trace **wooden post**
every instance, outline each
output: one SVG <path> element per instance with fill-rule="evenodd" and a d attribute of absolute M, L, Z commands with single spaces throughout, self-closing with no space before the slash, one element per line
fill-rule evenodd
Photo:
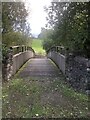
<path fill-rule="evenodd" d="M 19 51 L 19 47 L 17 47 L 17 50 L 16 53 L 17 51 L 16 55 Z"/>
<path fill-rule="evenodd" d="M 22 44 L 21 48 L 21 52 L 24 52 L 24 46 Z"/>

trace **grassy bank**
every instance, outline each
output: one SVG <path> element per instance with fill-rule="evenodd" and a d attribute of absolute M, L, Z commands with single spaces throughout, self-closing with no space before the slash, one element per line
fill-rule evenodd
<path fill-rule="evenodd" d="M 32 45 L 31 45 L 33 49 L 34 49 L 37 54 L 45 55 L 45 50 L 43 48 L 42 44 L 43 40 L 37 39 L 33 39 L 32 41 Z"/>

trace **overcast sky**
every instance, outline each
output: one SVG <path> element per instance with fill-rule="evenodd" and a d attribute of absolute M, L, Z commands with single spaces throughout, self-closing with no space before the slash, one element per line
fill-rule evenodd
<path fill-rule="evenodd" d="M 40 33 L 41 29 L 41 27 L 45 27 L 46 21 L 46 13 L 44 11 L 43 7 L 45 6 L 49 6 L 50 5 L 50 1 L 52 0 L 26 0 L 26 3 L 29 8 L 29 11 L 31 11 L 29 16 L 28 19 L 29 24 L 30 22 L 31 32 L 32 34 L 37 35 Z"/>

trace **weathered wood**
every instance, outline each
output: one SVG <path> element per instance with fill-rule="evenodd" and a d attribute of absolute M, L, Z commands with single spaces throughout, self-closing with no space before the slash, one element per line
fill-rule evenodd
<path fill-rule="evenodd" d="M 66 60 L 65 56 L 61 54 L 54 51 L 50 51 L 52 52 L 49 52 L 47 56 L 53 60 L 58 66 L 61 71 L 65 74 L 65 61 L 66 63 L 65 59 Z"/>

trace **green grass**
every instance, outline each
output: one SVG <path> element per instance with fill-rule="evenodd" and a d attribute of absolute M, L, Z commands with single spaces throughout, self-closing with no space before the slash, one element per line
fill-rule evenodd
<path fill-rule="evenodd" d="M 82 94 L 80 94 L 76 92 L 72 89 L 71 89 L 61 81 L 59 80 L 61 79 L 55 79 L 55 80 L 52 78 L 49 79 L 53 79 L 49 86 L 44 85 L 40 78 L 36 78 L 36 81 L 34 78 L 30 78 L 26 80 L 16 78 L 8 82 L 3 84 L 2 99 L 2 112 L 3 118 L 20 118 L 42 117 L 70 117 L 74 117 L 78 115 L 78 117 L 85 117 L 88 111 L 87 106 L 88 97 L 86 95 Z M 51 94 L 52 94 L 52 89 L 55 93 L 55 89 L 57 88 L 57 94 L 60 90 L 61 95 L 65 98 L 63 99 L 70 102 L 70 107 L 68 104 L 64 106 L 64 104 L 59 106 L 55 106 L 49 99 L 49 104 L 46 96 L 45 100 L 46 99 L 47 100 L 45 105 L 42 104 L 41 99 L 44 94 L 46 95 Z M 64 78 L 61 75 L 62 79 Z M 45 81 L 45 77 L 43 80 Z M 55 100 L 56 102 L 56 97 Z"/>
<path fill-rule="evenodd" d="M 32 45 L 31 46 L 35 51 L 37 54 L 45 55 L 45 50 L 43 48 L 42 44 L 43 40 L 37 39 L 33 39 L 32 41 Z"/>
<path fill-rule="evenodd" d="M 58 89 L 62 89 L 62 94 L 70 99 L 75 100 L 79 100 L 79 102 L 83 102 L 88 101 L 88 98 L 86 94 L 81 93 L 77 92 L 71 87 L 63 81 L 62 82 L 60 81 L 55 81 L 52 85 L 55 89 L 58 85 Z"/>

